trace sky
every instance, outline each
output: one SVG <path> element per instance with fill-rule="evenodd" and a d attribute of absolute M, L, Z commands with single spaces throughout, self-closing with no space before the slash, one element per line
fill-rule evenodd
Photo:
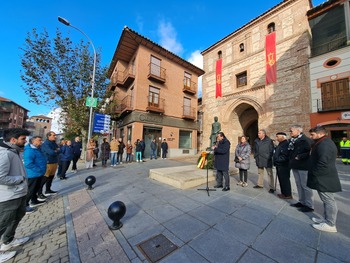
<path fill-rule="evenodd" d="M 245 2 L 228 0 L 216 1 L 195 0 L 157 1 L 150 0 L 146 1 L 142 0 L 126 1 L 59 0 L 7 1 L 3 0 L 0 4 L 1 15 L 0 20 L 1 36 L 0 47 L 1 53 L 0 76 L 0 96 L 11 100 L 29 110 L 29 116 L 42 114 L 47 115 L 52 109 L 44 105 L 38 105 L 31 103 L 23 88 L 25 84 L 20 77 L 22 48 L 28 32 L 35 28 L 41 33 L 46 28 L 51 39 L 55 37 L 57 27 L 66 36 L 77 42 L 81 39 L 87 42 L 86 38 L 79 32 L 58 22 L 57 17 L 60 16 L 66 19 L 73 25 L 83 31 L 90 37 L 96 49 L 102 51 L 102 65 L 109 66 L 124 26 L 128 27 L 196 65 L 202 68 L 202 57 L 199 53 L 261 14 L 281 2 L 283 0 L 252 0 Z M 314 0 L 312 5 L 316 6 L 323 2 L 323 0 Z"/>

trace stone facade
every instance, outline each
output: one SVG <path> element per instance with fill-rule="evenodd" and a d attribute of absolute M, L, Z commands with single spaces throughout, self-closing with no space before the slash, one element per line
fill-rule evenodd
<path fill-rule="evenodd" d="M 243 134 L 250 136 L 250 143 L 256 138 L 258 129 L 265 129 L 272 138 L 277 131 L 287 132 L 291 124 L 301 124 L 305 129 L 309 128 L 310 101 L 309 78 L 309 68 L 308 64 L 310 33 L 306 13 L 310 8 L 310 2 L 305 0 L 284 1 L 221 40 L 202 52 L 204 59 L 204 70 L 202 94 L 203 98 L 203 109 L 204 145 L 209 145 L 209 138 L 214 117 L 218 116 L 223 131 L 234 146 L 238 141 L 238 137 Z M 268 26 L 274 23 L 276 35 L 277 83 L 265 85 L 265 37 L 268 33 Z M 215 98 L 216 82 L 216 63 L 220 53 L 222 57 L 222 98 Z M 237 87 L 237 75 L 246 71 L 247 79 L 246 85 Z M 240 49 L 240 44 L 244 44 L 244 51 Z"/>

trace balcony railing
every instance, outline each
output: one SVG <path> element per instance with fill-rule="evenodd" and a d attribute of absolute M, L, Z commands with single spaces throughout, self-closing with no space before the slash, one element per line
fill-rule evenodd
<path fill-rule="evenodd" d="M 195 120 L 196 118 L 196 112 L 194 107 L 187 106 L 183 106 L 183 113 L 182 118 L 185 119 Z"/>
<path fill-rule="evenodd" d="M 166 79 L 166 69 L 161 67 L 160 66 L 153 63 L 149 63 L 149 68 L 148 79 L 156 81 L 161 83 L 165 83 Z"/>
<path fill-rule="evenodd" d="M 126 111 L 131 111 L 132 109 L 132 97 L 129 95 L 125 96 L 120 102 L 119 104 L 114 107 L 114 112 L 120 114 Z"/>
<path fill-rule="evenodd" d="M 132 82 L 134 81 L 135 77 L 135 68 L 134 64 L 130 64 L 124 71 L 117 71 L 117 79 L 116 83 L 118 87 L 122 87 L 125 88 L 129 87 Z"/>
<path fill-rule="evenodd" d="M 147 96 L 148 101 L 148 105 L 146 109 L 147 111 L 151 112 L 160 113 L 164 113 L 164 99 L 160 98 L 161 97 L 156 97 L 156 98 L 153 96 Z"/>
<path fill-rule="evenodd" d="M 6 113 L 11 112 L 14 110 L 10 107 L 0 106 L 0 113 Z"/>
<path fill-rule="evenodd" d="M 197 88 L 197 86 L 195 82 L 191 81 L 191 79 L 187 78 L 185 78 L 184 81 L 183 92 L 186 92 L 192 94 L 196 94 Z"/>
<path fill-rule="evenodd" d="M 311 49 L 312 56 L 316 56 L 327 53 L 328 52 L 344 47 L 347 45 L 347 38 L 346 36 L 344 37 L 338 38 L 321 45 L 313 47 Z"/>
<path fill-rule="evenodd" d="M 326 111 L 341 110 L 349 110 L 350 108 L 350 96 L 341 96 L 337 95 L 339 96 L 330 96 L 326 98 L 317 100 L 317 108 L 318 112 Z"/>

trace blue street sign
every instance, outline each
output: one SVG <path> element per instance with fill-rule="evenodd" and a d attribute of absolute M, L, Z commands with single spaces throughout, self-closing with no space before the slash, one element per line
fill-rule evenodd
<path fill-rule="evenodd" d="M 98 113 L 94 113 L 94 119 L 93 132 L 98 133 L 109 133 L 110 131 L 110 123 L 111 119 L 110 115 L 107 115 Z"/>

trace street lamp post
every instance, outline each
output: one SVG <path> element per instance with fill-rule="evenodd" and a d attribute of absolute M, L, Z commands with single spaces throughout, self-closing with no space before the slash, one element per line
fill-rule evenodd
<path fill-rule="evenodd" d="M 94 89 L 95 81 L 96 61 L 96 51 L 93 43 L 89 37 L 83 31 L 76 27 L 70 24 L 70 22 L 64 18 L 60 17 L 58 17 L 58 21 L 62 23 L 67 26 L 69 26 L 77 30 L 83 34 L 89 41 L 93 49 L 94 54 L 93 69 L 91 92 L 90 109 L 89 117 L 88 136 L 88 141 L 91 137 L 92 133 L 92 121 L 93 107 Z"/>

